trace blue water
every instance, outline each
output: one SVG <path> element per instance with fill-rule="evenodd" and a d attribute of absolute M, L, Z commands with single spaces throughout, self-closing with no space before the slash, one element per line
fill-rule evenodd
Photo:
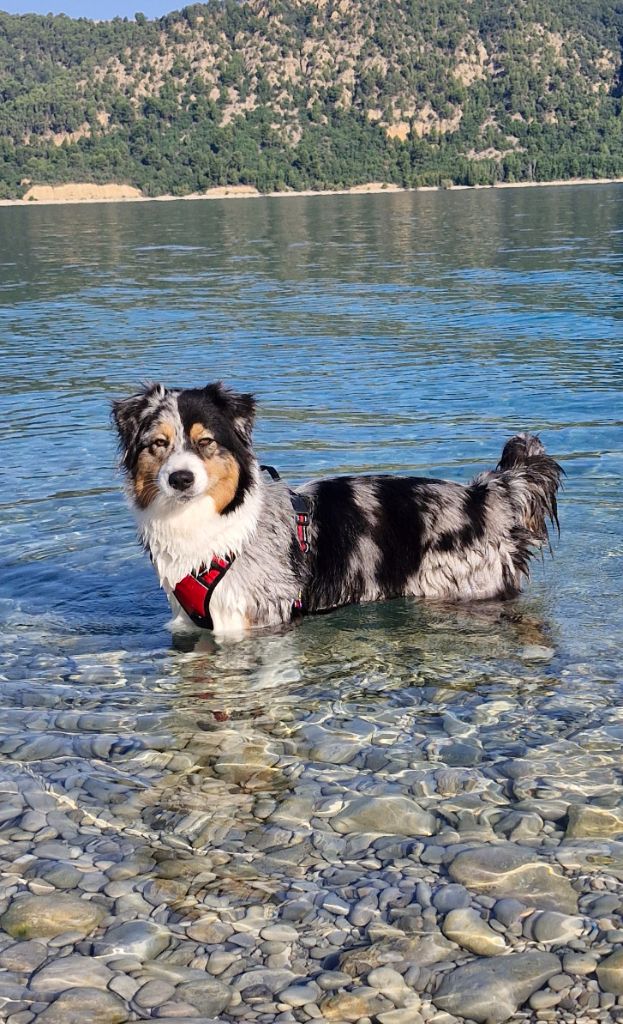
<path fill-rule="evenodd" d="M 7 475 L 0 509 L 4 559 L 2 589 L 8 621 L 54 616 L 65 628 L 92 636 L 143 634 L 167 646 L 166 608 L 134 537 L 114 473 L 114 440 L 108 422 L 108 401 L 149 378 L 175 385 L 197 385 L 217 378 L 256 392 L 261 404 L 255 441 L 262 456 L 295 481 L 331 472 L 410 471 L 463 479 L 495 462 L 506 435 L 518 428 L 537 429 L 568 474 L 562 506 L 563 539 L 554 561 L 538 572 L 531 593 L 546 601 L 547 616 L 569 646 L 594 658 L 617 649 L 621 539 L 620 525 L 623 220 L 623 189 L 614 186 L 476 193 L 101 206 L 1 211 L 4 466 Z"/>
<path fill-rule="evenodd" d="M 249 804 L 233 775 L 225 785 L 204 749 L 206 735 L 230 729 L 261 749 L 294 759 L 277 781 L 269 772 L 249 788 L 279 800 L 310 772 L 310 733 L 341 737 L 353 717 L 369 723 L 370 735 L 394 735 L 397 762 L 442 734 L 445 713 L 471 723 L 478 705 L 494 698 L 509 704 L 486 733 L 488 776 L 504 790 L 495 768 L 510 751 L 531 750 L 540 793 L 569 801 L 595 798 L 593 768 L 582 755 L 598 748 L 609 779 L 598 792 L 610 803 L 619 801 L 614 734 L 622 693 L 622 565 L 623 187 L 617 185 L 493 191 L 0 209 L 0 310 L 3 485 L 0 496 L 1 598 L 0 771 L 75 802 L 74 824 L 86 810 L 122 830 L 129 822 L 157 845 L 174 835 L 200 849 L 213 847 L 215 821 L 226 836 L 248 827 Z M 257 394 L 260 405 L 256 435 L 257 452 L 292 482 L 340 472 L 397 471 L 465 479 L 496 462 L 506 437 L 518 429 L 536 430 L 565 469 L 560 541 L 536 568 L 524 596 L 505 605 L 475 609 L 435 609 L 407 601 L 341 610 L 285 632 L 217 645 L 205 635 L 197 647 L 176 641 L 166 629 L 168 610 L 122 498 L 108 404 L 146 379 L 193 387 L 217 379 Z M 200 827 L 184 816 L 196 798 L 173 755 L 183 752 L 206 786 Z M 359 758 L 349 768 L 352 791 L 370 780 L 366 738 L 356 732 Z M 578 755 L 576 778 L 570 782 L 562 763 Z M 227 798 L 215 808 L 211 786 Z"/>

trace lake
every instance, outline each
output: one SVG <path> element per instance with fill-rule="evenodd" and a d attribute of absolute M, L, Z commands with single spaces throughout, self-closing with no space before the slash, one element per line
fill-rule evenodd
<path fill-rule="evenodd" d="M 0 967 L 6 972 L 3 1010 L 10 1024 L 188 1018 L 286 1024 L 316 1019 L 400 1024 L 459 1020 L 580 1019 L 623 1019 L 623 850 L 622 565 L 623 185 L 0 209 L 3 483 L 0 499 L 0 708 Z M 170 635 L 168 606 L 139 544 L 121 492 L 108 404 L 146 380 L 196 387 L 217 378 L 258 395 L 257 451 L 291 483 L 342 472 L 411 472 L 463 481 L 496 463 L 505 439 L 520 428 L 538 432 L 566 471 L 560 530 L 521 598 L 505 603 L 441 609 L 406 600 L 342 609 L 292 628 L 233 641 Z"/>

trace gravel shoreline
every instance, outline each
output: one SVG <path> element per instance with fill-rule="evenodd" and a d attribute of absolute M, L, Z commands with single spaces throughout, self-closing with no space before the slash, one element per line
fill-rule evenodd
<path fill-rule="evenodd" d="M 13 709 L 12 735 L 3 735 L 0 801 L 0 1017 L 10 1024 L 110 1024 L 146 1019 L 294 1024 L 315 1021 L 391 1024 L 452 1024 L 456 1022 L 623 1021 L 623 809 L 620 799 L 619 712 L 604 700 L 600 706 L 581 666 L 554 689 L 538 671 L 553 655 L 547 647 L 532 645 L 524 651 L 530 677 L 489 697 L 429 684 L 409 691 L 412 702 L 392 702 L 368 719 L 337 703 L 328 716 L 319 712 L 238 722 L 215 710 L 172 751 L 168 736 L 150 733 L 149 748 L 127 754 L 135 769 L 115 780 L 114 765 L 128 759 L 114 738 L 93 731 L 89 712 L 49 712 L 48 732 L 27 738 L 32 714 Z M 575 712 L 571 723 L 566 711 L 572 693 Z M 141 711 L 127 725 L 137 727 Z"/>

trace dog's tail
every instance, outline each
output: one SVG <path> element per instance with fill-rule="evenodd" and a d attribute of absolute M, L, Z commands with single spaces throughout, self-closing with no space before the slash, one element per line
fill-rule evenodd
<path fill-rule="evenodd" d="M 522 432 L 510 438 L 505 445 L 496 472 L 502 474 L 516 475 L 523 479 L 525 487 L 525 499 L 522 511 L 523 526 L 528 530 L 535 543 L 545 544 L 549 543 L 547 519 L 560 531 L 557 506 L 557 494 L 565 470 L 548 454 L 538 436 Z"/>

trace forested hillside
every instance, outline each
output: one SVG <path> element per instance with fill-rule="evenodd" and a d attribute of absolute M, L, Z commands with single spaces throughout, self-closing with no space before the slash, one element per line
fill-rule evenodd
<path fill-rule="evenodd" d="M 137 13 L 136 19 L 97 23 L 64 17 L 0 14 L 0 197 L 20 196 L 29 182 L 128 182 L 150 195 L 193 193 L 218 184 L 250 183 L 261 190 L 339 187 L 374 180 L 406 185 L 464 183 L 623 175 L 623 0 L 239 0 L 193 5 L 154 22 Z"/>

